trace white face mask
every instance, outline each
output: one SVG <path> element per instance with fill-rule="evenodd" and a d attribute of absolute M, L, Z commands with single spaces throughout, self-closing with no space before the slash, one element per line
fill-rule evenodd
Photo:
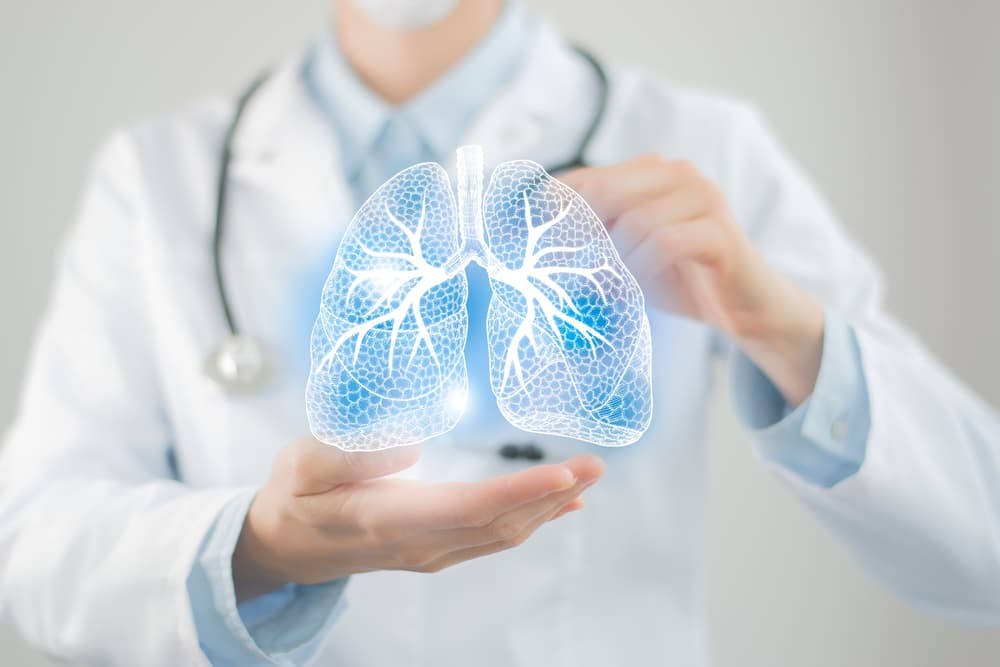
<path fill-rule="evenodd" d="M 384 28 L 394 30 L 413 30 L 427 27 L 440 21 L 452 13 L 460 0 L 350 0 L 357 8 L 375 23 Z"/>

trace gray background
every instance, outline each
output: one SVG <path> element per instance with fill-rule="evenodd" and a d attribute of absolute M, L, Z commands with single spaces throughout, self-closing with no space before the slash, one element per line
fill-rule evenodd
<path fill-rule="evenodd" d="M 536 0 L 532 3 L 606 58 L 642 64 L 674 80 L 721 89 L 753 99 L 828 196 L 849 230 L 880 260 L 889 281 L 889 303 L 957 373 L 996 406 L 1000 403 L 1000 309 L 996 289 L 1000 250 L 1000 4 L 992 1 L 732 0 L 728 2 L 620 0 L 584 5 L 577 0 Z M 319 30 L 329 11 L 326 0 L 298 2 L 92 0 L 85 3 L 5 1 L 0 8 L 0 78 L 6 87 L 0 105 L 0 298 L 3 344 L 0 348 L 0 425 L 11 420 L 26 350 L 45 300 L 55 243 L 72 215 L 87 160 L 111 126 L 172 108 L 197 95 L 235 87 L 263 64 L 285 53 Z M 1000 632 L 949 627 L 911 611 L 860 575 L 843 551 L 754 460 L 721 397 L 712 442 L 712 642 L 716 665 L 997 665 L 1000 661 Z M 0 664 L 20 666 L 52 664 L 24 647 L 10 630 L 0 626 Z"/>

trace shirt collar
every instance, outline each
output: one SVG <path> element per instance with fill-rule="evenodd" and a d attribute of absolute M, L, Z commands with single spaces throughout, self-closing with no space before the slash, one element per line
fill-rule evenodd
<path fill-rule="evenodd" d="M 445 159 L 455 150 L 474 118 L 512 79 L 520 67 L 530 44 L 535 24 L 517 2 L 507 2 L 500 16 L 487 34 L 468 54 L 418 95 L 399 106 L 392 106 L 368 88 L 343 57 L 332 28 L 328 30 L 315 46 L 311 57 L 306 60 L 304 77 L 312 95 L 335 128 L 340 142 L 342 166 L 349 179 L 356 176 L 366 156 L 370 153 L 384 126 L 396 118 L 402 118 L 414 128 L 437 158 Z"/>

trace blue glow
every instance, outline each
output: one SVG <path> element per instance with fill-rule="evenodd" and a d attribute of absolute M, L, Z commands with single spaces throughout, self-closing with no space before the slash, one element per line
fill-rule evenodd
<path fill-rule="evenodd" d="M 460 148 L 457 204 L 445 171 L 435 163 L 422 163 L 402 171 L 377 190 L 355 216 L 341 244 L 323 292 L 311 339 L 311 370 L 307 388 L 307 415 L 316 438 L 345 449 L 377 449 L 419 442 L 453 429 L 470 399 L 465 349 L 469 326 L 467 265 L 473 261 L 485 267 L 492 292 L 485 312 L 486 334 L 472 345 L 485 345 L 490 385 L 501 414 L 511 424 L 523 430 L 575 438 L 607 446 L 631 444 L 645 432 L 651 420 L 650 335 L 641 290 L 620 259 L 600 220 L 581 197 L 531 161 L 506 162 L 495 169 L 483 194 L 482 155 L 477 146 Z"/>

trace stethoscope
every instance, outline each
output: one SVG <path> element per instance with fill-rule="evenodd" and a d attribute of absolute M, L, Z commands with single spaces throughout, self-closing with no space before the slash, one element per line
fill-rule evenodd
<path fill-rule="evenodd" d="M 224 136 L 218 174 L 212 243 L 212 257 L 215 283 L 228 333 L 206 360 L 205 373 L 221 387 L 232 394 L 253 392 L 267 383 L 272 371 L 263 348 L 254 338 L 241 331 L 234 317 L 221 269 L 221 255 L 225 216 L 225 209 L 229 169 L 232 157 L 232 143 L 249 101 L 269 77 L 266 72 L 257 77 L 241 94 Z M 590 64 L 597 78 L 599 87 L 597 108 L 572 158 L 563 163 L 547 168 L 549 174 L 587 165 L 584 158 L 601 124 L 606 111 L 608 94 L 608 77 L 601 63 L 589 52 L 577 45 L 573 49 Z"/>

